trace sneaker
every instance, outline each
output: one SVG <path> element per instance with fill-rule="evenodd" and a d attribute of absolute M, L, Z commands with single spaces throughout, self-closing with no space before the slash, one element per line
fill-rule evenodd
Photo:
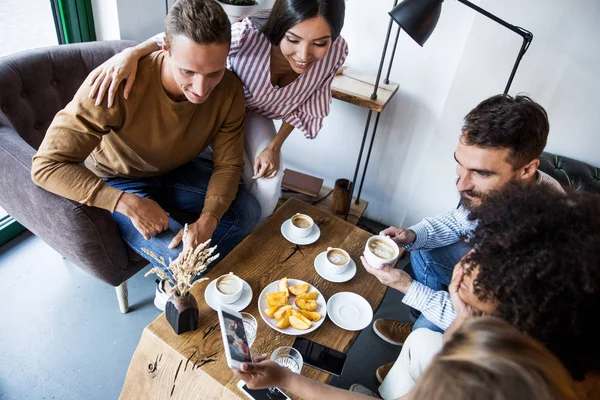
<path fill-rule="evenodd" d="M 403 323 L 392 320 L 381 319 L 377 319 L 373 325 L 374 332 L 383 340 L 393 345 L 402 346 L 404 342 L 413 329 L 414 323 Z"/>
<path fill-rule="evenodd" d="M 383 381 L 386 377 L 393 366 L 395 362 L 391 362 L 389 363 L 384 365 L 380 367 L 376 370 L 376 378 L 381 385 Z"/>
<path fill-rule="evenodd" d="M 154 304 L 160 311 L 165 311 L 166 303 L 171 295 L 170 290 L 166 288 L 167 282 L 168 281 L 156 279 L 156 284 Z"/>
<path fill-rule="evenodd" d="M 376 393 L 372 391 L 366 387 L 360 384 L 354 384 L 350 386 L 349 390 L 350 392 L 354 392 L 366 395 L 374 398 L 381 399 L 381 397 Z"/>

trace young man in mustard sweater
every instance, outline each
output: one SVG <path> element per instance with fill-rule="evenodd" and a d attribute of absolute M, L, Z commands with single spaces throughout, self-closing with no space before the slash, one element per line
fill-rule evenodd
<path fill-rule="evenodd" d="M 260 204 L 239 184 L 243 165 L 245 100 L 242 84 L 234 74 L 225 68 L 231 37 L 228 18 L 216 1 L 179 0 L 167 15 L 165 44 L 162 49 L 142 59 L 137 72 L 137 83 L 126 100 L 120 95 L 111 108 L 97 107 L 89 96 L 89 85 L 84 83 L 70 103 L 56 115 L 33 161 L 32 179 L 38 185 L 51 192 L 86 205 L 102 208 L 112 212 L 124 239 L 134 250 L 151 262 L 157 263 L 143 252 L 142 247 L 167 260 L 175 259 L 183 248 L 194 247 L 210 238 L 223 258 L 255 227 L 260 215 Z M 179 210 L 198 215 L 198 219 L 190 225 L 184 243 L 182 225 L 169 216 L 167 210 Z M 212 162 L 197 158 L 210 144 L 213 151 Z"/>

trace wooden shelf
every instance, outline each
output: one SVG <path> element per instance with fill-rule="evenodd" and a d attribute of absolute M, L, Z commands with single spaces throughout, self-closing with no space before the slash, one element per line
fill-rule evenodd
<path fill-rule="evenodd" d="M 314 197 L 307 196 L 299 193 L 292 192 L 284 193 L 279 200 L 277 207 L 278 208 L 284 204 L 289 198 L 295 198 L 310 204 L 321 199 L 323 199 L 316 204 L 313 206 L 330 213 L 341 219 L 344 219 L 345 215 L 332 213 L 330 209 L 332 194 L 323 200 L 332 189 L 326 186 L 322 186 L 318 196 Z M 355 204 L 356 197 L 353 197 L 351 204 L 350 212 L 347 221 L 352 224 L 356 225 L 359 219 L 364 213 L 368 205 L 368 201 L 360 200 L 359 205 Z"/>
<path fill-rule="evenodd" d="M 396 93 L 399 87 L 397 83 L 390 82 L 388 85 L 381 82 L 377 92 L 378 96 L 376 100 L 370 99 L 373 92 L 376 78 L 361 74 L 350 69 L 346 69 L 335 77 L 332 84 L 332 96 L 337 99 L 346 102 L 380 113 L 386 106 Z"/>

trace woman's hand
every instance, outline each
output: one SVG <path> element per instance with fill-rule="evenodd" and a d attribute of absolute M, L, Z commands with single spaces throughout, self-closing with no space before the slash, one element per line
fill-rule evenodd
<path fill-rule="evenodd" d="M 89 97 L 93 98 L 97 95 L 95 105 L 97 106 L 101 104 L 105 95 L 108 90 L 108 108 L 113 105 L 117 90 L 121 82 L 125 79 L 127 80 L 124 90 L 124 98 L 127 99 L 135 80 L 138 65 L 139 57 L 133 49 L 129 48 L 115 55 L 106 61 L 91 72 L 87 81 L 91 87 Z"/>
<path fill-rule="evenodd" d="M 254 164 L 254 174 L 253 179 L 265 178 L 269 179 L 274 177 L 277 173 L 279 169 L 280 165 L 280 151 L 272 148 L 268 146 L 268 147 L 263 150 L 257 157 Z"/>
<path fill-rule="evenodd" d="M 457 318 L 465 320 L 471 317 L 476 316 L 480 316 L 481 312 L 466 304 L 462 299 L 459 294 L 459 288 L 464 276 L 464 268 L 461 261 L 459 261 L 454 268 L 452 278 L 448 288 L 449 293 L 452 304 L 454 308 L 457 313 Z"/>

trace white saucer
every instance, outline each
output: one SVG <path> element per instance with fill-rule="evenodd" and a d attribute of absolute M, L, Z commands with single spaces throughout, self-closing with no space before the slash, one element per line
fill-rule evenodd
<path fill-rule="evenodd" d="M 332 296 L 327 303 L 327 313 L 332 322 L 343 329 L 351 331 L 357 331 L 366 328 L 371 322 L 373 318 L 373 311 L 370 305 L 364 298 L 357 294 L 349 292 L 341 292 Z"/>
<path fill-rule="evenodd" d="M 323 278 L 331 282 L 338 283 L 346 282 L 352 279 L 355 275 L 357 271 L 357 267 L 355 262 L 351 258 L 347 269 L 343 273 L 338 275 L 330 273 L 327 269 L 326 262 L 326 250 L 317 256 L 314 261 L 314 266 L 318 274 Z"/>
<path fill-rule="evenodd" d="M 320 229 L 317 224 L 314 224 L 310 234 L 304 238 L 300 238 L 294 237 L 291 231 L 291 219 L 287 219 L 282 225 L 281 228 L 281 233 L 286 239 L 292 243 L 299 245 L 307 245 L 311 244 L 315 242 L 319 239 L 320 235 Z"/>
<path fill-rule="evenodd" d="M 247 282 L 243 281 L 243 291 L 241 296 L 236 302 L 228 304 L 222 303 L 225 306 L 235 311 L 241 311 L 247 307 L 252 300 L 253 294 L 252 290 L 250 286 Z M 211 282 L 207 286 L 205 290 L 204 297 L 206 302 L 212 309 L 216 311 L 219 304 L 219 300 L 215 297 L 216 283 L 216 279 Z"/>

